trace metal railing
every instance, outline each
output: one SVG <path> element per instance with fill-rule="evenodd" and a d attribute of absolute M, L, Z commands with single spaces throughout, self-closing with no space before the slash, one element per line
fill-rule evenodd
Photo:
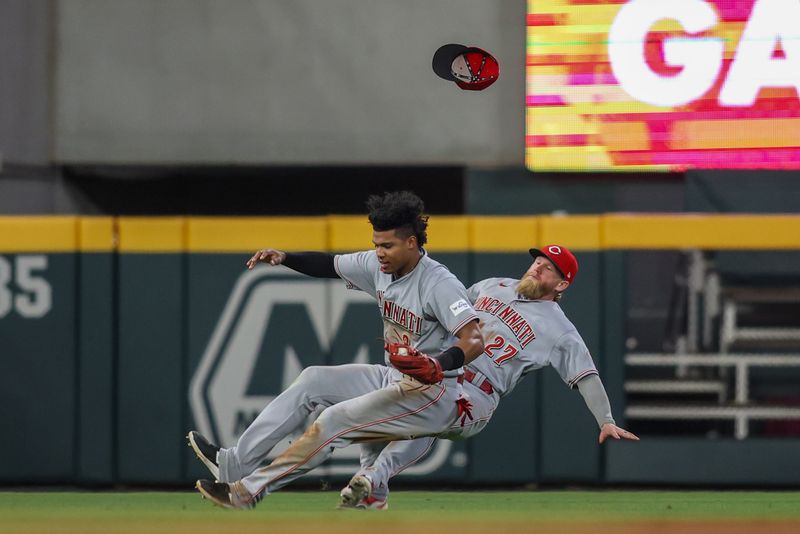
<path fill-rule="evenodd" d="M 709 367 L 732 368 L 735 374 L 734 378 L 735 386 L 734 404 L 730 406 L 715 405 L 707 406 L 679 406 L 633 405 L 627 407 L 625 411 L 626 417 L 636 419 L 686 419 L 733 420 L 735 424 L 734 431 L 736 439 L 745 439 L 749 434 L 749 420 L 763 420 L 800 419 L 800 407 L 764 406 L 751 406 L 749 395 L 749 376 L 751 367 L 800 367 L 800 354 L 772 354 L 768 355 L 747 353 L 717 354 L 681 354 L 639 353 L 625 355 L 625 365 L 636 367 L 665 367 L 684 368 L 692 366 L 697 367 Z M 663 383 L 661 391 L 668 391 Z"/>

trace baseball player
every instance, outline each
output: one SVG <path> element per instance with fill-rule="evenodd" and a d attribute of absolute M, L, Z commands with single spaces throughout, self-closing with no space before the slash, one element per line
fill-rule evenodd
<path fill-rule="evenodd" d="M 366 292 L 376 300 L 382 318 L 389 362 L 385 365 L 314 366 L 306 368 L 292 384 L 265 408 L 231 448 L 219 448 L 194 430 L 188 433 L 189 444 L 217 480 L 197 480 L 196 489 L 215 504 L 228 508 L 251 508 L 262 498 L 322 463 L 335 449 L 356 442 L 382 442 L 426 436 L 466 436 L 479 432 L 490 418 L 497 400 L 486 395 L 471 402 L 463 395 L 463 364 L 477 358 L 484 350 L 476 313 L 468 301 L 465 287 L 443 266 L 425 253 L 427 219 L 421 199 L 409 192 L 399 192 L 370 197 L 367 203 L 375 250 L 339 255 L 320 253 L 291 253 L 270 249 L 259 250 L 246 264 L 251 270 L 259 262 L 287 267 L 315 277 L 343 279 L 348 287 Z M 309 415 L 322 409 L 321 414 L 288 449 L 264 467 L 260 467 L 269 452 L 280 440 L 304 426 Z"/>
<path fill-rule="evenodd" d="M 550 245 L 539 249 L 529 249 L 534 260 L 521 279 L 492 278 L 481 281 L 469 288 L 468 297 L 480 319 L 485 342 L 484 353 L 465 367 L 465 379 L 468 385 L 467 392 L 471 398 L 490 397 L 496 402 L 510 393 L 523 378 L 532 371 L 549 365 L 553 367 L 570 388 L 577 387 L 600 428 L 599 443 L 611 438 L 637 440 L 637 436 L 617 426 L 612 416 L 608 398 L 588 349 L 574 326 L 565 315 L 558 304 L 562 294 L 574 281 L 578 270 L 578 264 L 573 254 L 564 246 Z M 414 440 L 393 442 L 367 459 L 362 454 L 362 468 L 341 492 L 341 506 L 380 509 L 387 508 L 388 480 L 424 456 L 434 443 L 434 436 Z"/>

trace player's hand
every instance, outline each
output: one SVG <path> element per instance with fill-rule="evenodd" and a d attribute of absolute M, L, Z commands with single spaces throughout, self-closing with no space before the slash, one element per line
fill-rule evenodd
<path fill-rule="evenodd" d="M 246 262 L 247 268 L 251 270 L 260 262 L 267 263 L 271 265 L 279 265 L 286 259 L 286 253 L 278 250 L 266 248 L 258 251 Z"/>
<path fill-rule="evenodd" d="M 601 428 L 599 438 L 599 443 L 601 444 L 609 438 L 617 439 L 618 440 L 623 439 L 637 441 L 641 439 L 634 434 L 611 423 L 606 423 Z"/>

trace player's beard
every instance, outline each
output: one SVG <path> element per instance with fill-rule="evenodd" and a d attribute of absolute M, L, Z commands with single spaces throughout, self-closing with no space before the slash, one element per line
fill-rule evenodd
<path fill-rule="evenodd" d="M 548 294 L 548 290 L 540 281 L 527 276 L 524 276 L 517 285 L 516 289 L 519 294 L 530 300 L 536 300 L 540 299 Z"/>

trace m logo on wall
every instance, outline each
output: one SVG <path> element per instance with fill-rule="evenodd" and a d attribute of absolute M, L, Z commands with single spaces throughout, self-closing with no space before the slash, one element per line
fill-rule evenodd
<path fill-rule="evenodd" d="M 376 302 L 363 292 L 346 289 L 345 284 L 338 280 L 321 280 L 299 275 L 289 269 L 261 266 L 241 275 L 234 286 L 190 384 L 190 407 L 198 430 L 223 446 L 231 446 L 265 406 L 296 379 L 304 368 L 310 365 L 337 365 L 351 363 L 383 363 L 384 359 L 381 324 Z M 359 447 L 355 445 L 336 451 L 332 461 L 314 471 L 315 474 L 353 474 L 358 468 Z M 432 473 L 446 462 L 452 442 L 439 440 L 430 455 L 403 473 L 420 475 Z M 269 458 L 275 458 L 296 436 L 290 436 L 275 447 Z M 319 414 L 314 412 L 309 419 L 309 423 Z"/>

